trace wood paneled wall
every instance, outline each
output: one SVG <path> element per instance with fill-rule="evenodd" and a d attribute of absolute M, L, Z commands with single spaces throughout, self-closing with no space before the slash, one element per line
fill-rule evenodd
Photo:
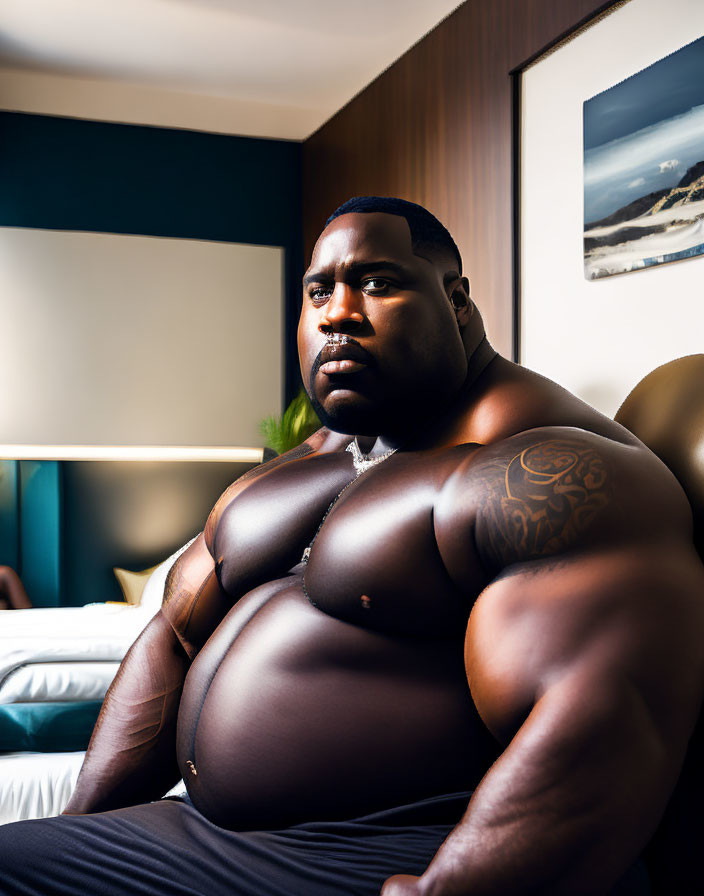
<path fill-rule="evenodd" d="M 513 150 L 514 82 L 511 73 L 614 2 L 599 0 L 468 0 L 317 131 L 303 144 L 303 222 L 306 264 L 317 237 L 331 211 L 350 196 L 370 194 L 397 196 L 424 204 L 447 226 L 459 245 L 475 299 L 484 316 L 490 340 L 502 354 L 512 357 L 514 342 L 514 154 Z"/>

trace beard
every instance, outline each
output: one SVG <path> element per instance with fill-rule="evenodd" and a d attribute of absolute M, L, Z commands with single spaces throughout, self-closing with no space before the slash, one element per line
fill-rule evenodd
<path fill-rule="evenodd" d="M 443 385 L 425 378 L 419 378 L 398 382 L 381 370 L 373 360 L 367 372 L 340 375 L 336 385 L 347 394 L 334 394 L 334 389 L 320 400 L 316 388 L 316 379 L 322 362 L 322 348 L 312 365 L 306 388 L 312 406 L 322 424 L 329 429 L 346 435 L 404 437 L 413 432 L 426 427 L 442 410 L 449 397 Z"/>
<path fill-rule="evenodd" d="M 387 416 L 375 401 L 370 400 L 362 391 L 349 390 L 354 397 L 348 400 L 333 401 L 325 408 L 317 396 L 315 386 L 315 379 L 322 361 L 319 354 L 313 363 L 306 390 L 312 406 L 322 425 L 331 430 L 345 434 L 377 436 L 381 431 L 383 420 Z"/>
<path fill-rule="evenodd" d="M 308 391 L 311 404 L 323 426 L 329 429 L 343 434 L 377 436 L 382 432 L 384 415 L 373 408 L 362 406 L 348 402 L 336 404 L 327 411 L 316 397 L 314 391 Z"/>
<path fill-rule="evenodd" d="M 343 434 L 376 437 L 404 432 L 416 422 L 419 413 L 418 394 L 407 392 L 402 395 L 379 395 L 379 389 L 374 390 L 373 398 L 369 396 L 369 391 L 362 388 L 356 389 L 346 385 L 345 388 L 348 394 L 344 396 L 328 398 L 326 408 L 318 398 L 314 386 L 316 368 L 314 368 L 306 388 L 311 404 L 323 426 L 329 429 Z"/>

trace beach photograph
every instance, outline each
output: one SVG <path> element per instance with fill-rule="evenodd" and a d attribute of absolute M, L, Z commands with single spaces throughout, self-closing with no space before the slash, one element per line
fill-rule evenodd
<path fill-rule="evenodd" d="M 704 254 L 704 36 L 585 102 L 584 108 L 584 267 L 586 279 L 593 280 Z"/>

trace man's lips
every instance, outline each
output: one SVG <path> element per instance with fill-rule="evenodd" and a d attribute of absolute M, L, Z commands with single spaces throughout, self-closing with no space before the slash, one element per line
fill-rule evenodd
<path fill-rule="evenodd" d="M 371 363 L 373 357 L 357 342 L 349 340 L 341 344 L 334 344 L 326 343 L 319 353 L 313 367 L 328 376 L 355 373 L 361 371 Z"/>
<path fill-rule="evenodd" d="M 342 360 L 333 360 L 326 362 L 320 366 L 319 370 L 326 375 L 333 375 L 358 372 L 366 367 L 366 364 L 352 359 L 344 359 Z"/>

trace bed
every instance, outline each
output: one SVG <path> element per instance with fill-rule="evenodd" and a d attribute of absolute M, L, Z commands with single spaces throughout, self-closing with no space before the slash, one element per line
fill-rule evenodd
<path fill-rule="evenodd" d="M 17 569 L 36 608 L 24 610 L 0 610 L 0 823 L 57 814 L 63 809 L 74 786 L 102 700 L 127 650 L 161 605 L 166 575 L 176 556 L 204 524 L 207 514 L 223 490 L 255 462 L 72 461 L 0 461 L 0 562 Z"/>
<path fill-rule="evenodd" d="M 0 611 L 0 823 L 58 814 L 64 808 L 72 791 L 85 754 L 85 749 L 105 694 L 131 644 L 160 607 L 167 574 L 177 556 L 188 546 L 189 542 L 152 570 L 146 581 L 139 604 L 104 602 L 79 607 Z"/>
<path fill-rule="evenodd" d="M 176 558 L 189 545 L 191 540 L 154 569 L 146 580 L 139 604 L 98 603 L 76 608 L 55 608 L 35 610 L 0 611 L 0 824 L 23 819 L 59 814 L 67 803 L 76 781 L 85 753 L 85 748 L 105 694 L 131 644 L 160 607 L 167 574 Z M 75 741 L 81 742 L 81 749 L 70 749 Z M 23 742 L 11 744 L 13 737 Z"/>

